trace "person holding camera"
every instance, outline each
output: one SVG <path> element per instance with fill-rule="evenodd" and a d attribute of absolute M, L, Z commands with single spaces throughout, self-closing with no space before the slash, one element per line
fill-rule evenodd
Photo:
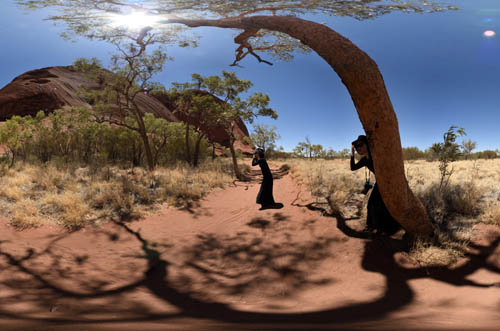
<path fill-rule="evenodd" d="M 274 208 L 276 205 L 273 195 L 273 177 L 269 167 L 265 158 L 265 154 L 263 149 L 259 148 L 255 152 L 252 161 L 252 166 L 259 165 L 261 169 L 263 176 L 263 180 L 259 191 L 256 200 L 257 204 L 261 204 L 261 210 L 265 209 Z"/>
<path fill-rule="evenodd" d="M 366 227 L 362 230 L 365 232 L 371 232 L 375 230 L 379 233 L 384 233 L 388 235 L 392 235 L 398 231 L 401 227 L 397 222 L 390 214 L 380 194 L 377 184 L 375 183 L 369 198 L 367 206 L 367 214 Z M 351 151 L 352 152 L 351 156 L 350 165 L 351 171 L 354 171 L 364 167 L 375 174 L 372 157 L 369 149 L 368 140 L 365 135 L 360 135 L 356 140 L 352 142 Z M 366 195 L 372 186 L 367 177 L 362 193 Z M 356 163 L 354 158 L 355 150 L 363 157 Z"/>

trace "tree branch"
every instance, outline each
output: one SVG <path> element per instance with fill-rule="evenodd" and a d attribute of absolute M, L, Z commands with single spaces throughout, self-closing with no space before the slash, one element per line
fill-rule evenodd
<path fill-rule="evenodd" d="M 259 62 L 259 63 L 263 62 L 269 65 L 273 65 L 271 62 L 264 60 L 258 55 L 254 51 L 253 46 L 247 41 L 252 37 L 256 37 L 260 29 L 252 28 L 253 29 L 248 29 L 244 31 L 234 38 L 234 42 L 241 45 L 236 49 L 235 61 L 230 66 L 236 66 L 246 55 L 250 54 L 254 56 Z M 246 47 L 247 51 L 245 53 L 244 50 Z"/>

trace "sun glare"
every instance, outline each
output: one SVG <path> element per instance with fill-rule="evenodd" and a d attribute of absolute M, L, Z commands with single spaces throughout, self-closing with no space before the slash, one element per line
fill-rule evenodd
<path fill-rule="evenodd" d="M 112 21 L 111 25 L 115 27 L 125 27 L 131 30 L 138 30 L 143 28 L 147 26 L 152 26 L 156 24 L 159 20 L 157 17 L 147 14 L 143 12 L 133 12 L 126 15 L 118 15 L 116 14 L 111 16 Z"/>
<path fill-rule="evenodd" d="M 491 37 L 495 36 L 496 32 L 495 34 L 495 31 L 491 30 L 487 30 L 483 32 L 483 35 L 486 37 Z"/>

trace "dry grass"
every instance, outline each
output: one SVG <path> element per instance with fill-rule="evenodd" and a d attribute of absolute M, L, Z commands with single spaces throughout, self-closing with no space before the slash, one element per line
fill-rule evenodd
<path fill-rule="evenodd" d="M 500 227 L 500 202 L 498 201 L 488 205 L 484 210 L 480 218 L 482 222 L 488 224 L 499 225 Z"/>
<path fill-rule="evenodd" d="M 405 162 L 406 175 L 411 188 L 424 204 L 430 217 L 439 230 L 438 239 L 432 244 L 417 241 L 409 254 L 410 258 L 422 265 L 447 265 L 455 262 L 462 257 L 474 235 L 474 225 L 480 222 L 500 225 L 500 159 L 492 160 L 458 161 L 452 163 L 453 171 L 449 185 L 444 189 L 439 189 L 439 163 L 421 160 Z M 308 160 L 299 159 L 286 161 L 292 166 L 292 173 L 298 182 L 305 184 L 317 201 L 326 200 L 329 196 L 331 213 L 353 214 L 352 206 L 357 206 L 362 220 L 366 218 L 366 208 L 358 201 L 364 197 L 357 193 L 363 188 L 365 174 L 364 170 L 350 171 L 349 160 Z"/>
<path fill-rule="evenodd" d="M 316 200 L 316 203 L 325 203 L 330 208 L 329 212 L 333 214 L 338 214 L 347 218 L 360 216 L 366 219 L 366 208 L 363 208 L 367 201 L 367 196 L 361 194 L 365 180 L 365 174 L 364 170 L 354 172 L 350 170 L 350 164 L 349 160 L 311 160 L 295 159 L 286 161 L 291 167 L 291 172 L 296 181 L 306 186 Z M 374 183 L 374 176 L 371 174 L 371 182 Z"/>
<path fill-rule="evenodd" d="M 128 219 L 138 218 L 153 210 L 163 203 L 179 206 L 202 197 L 215 188 L 222 188 L 233 181 L 232 170 L 229 160 L 218 160 L 214 162 L 206 162 L 196 169 L 179 164 L 170 168 L 159 168 L 152 173 L 142 168 L 122 169 L 116 167 L 92 168 L 58 167 L 53 164 L 38 166 L 18 163 L 13 169 L 3 169 L 0 175 L 0 212 L 9 219 L 12 225 L 18 228 L 23 228 L 39 226 L 47 222 L 53 222 L 71 230 L 78 229 L 88 224 L 111 218 Z"/>

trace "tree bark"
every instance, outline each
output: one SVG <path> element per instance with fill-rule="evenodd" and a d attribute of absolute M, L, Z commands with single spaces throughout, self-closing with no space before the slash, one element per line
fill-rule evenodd
<path fill-rule="evenodd" d="M 312 49 L 328 63 L 339 76 L 350 94 L 368 139 L 376 173 L 378 186 L 383 199 L 393 217 L 403 226 L 410 235 L 429 237 L 433 236 L 433 227 L 422 204 L 410 189 L 405 176 L 400 137 L 397 119 L 387 92 L 383 78 L 376 63 L 365 53 L 350 41 L 325 25 L 293 17 L 273 16 L 251 16 L 247 17 L 238 17 L 215 20 L 195 19 L 172 19 L 167 21 L 174 23 L 180 23 L 192 27 L 208 26 L 224 28 L 242 29 L 248 31 L 257 31 L 263 29 L 282 32 L 301 41 Z"/>
<path fill-rule="evenodd" d="M 234 141 L 232 138 L 229 144 L 229 147 L 232 159 L 234 174 L 235 172 L 235 177 L 239 180 L 243 179 L 242 178 L 241 174 L 238 167 L 236 153 L 234 147 Z"/>
<path fill-rule="evenodd" d="M 186 162 L 191 165 L 191 155 L 189 137 L 189 123 L 186 121 L 185 142 L 186 150 Z"/>
<path fill-rule="evenodd" d="M 197 136 L 196 143 L 193 158 L 193 166 L 196 167 L 198 166 L 199 158 L 200 146 L 202 138 L 203 140 L 203 135 L 202 133 L 198 133 L 198 138 Z"/>
<path fill-rule="evenodd" d="M 147 133 L 146 128 L 141 115 L 137 110 L 137 121 L 139 128 L 139 133 L 143 142 L 144 148 L 146 153 L 146 157 L 148 165 L 149 171 L 153 171 L 155 167 L 153 159 L 153 156 Z"/>

